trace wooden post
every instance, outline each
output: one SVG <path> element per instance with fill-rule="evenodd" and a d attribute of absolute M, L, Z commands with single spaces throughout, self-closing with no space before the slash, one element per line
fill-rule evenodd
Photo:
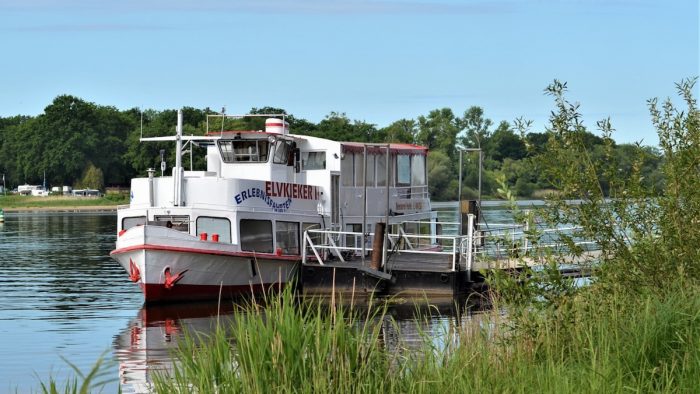
<path fill-rule="evenodd" d="M 468 215 L 471 214 L 475 216 L 474 220 L 471 222 L 475 225 L 478 221 L 479 215 L 477 202 L 473 200 L 464 200 L 460 202 L 460 221 L 462 226 L 461 230 L 461 234 L 469 234 L 469 224 Z"/>
<path fill-rule="evenodd" d="M 383 251 L 384 249 L 384 237 L 386 228 L 386 224 L 378 221 L 375 225 L 375 230 L 373 242 L 372 258 L 371 259 L 370 268 L 377 270 L 381 269 Z"/>

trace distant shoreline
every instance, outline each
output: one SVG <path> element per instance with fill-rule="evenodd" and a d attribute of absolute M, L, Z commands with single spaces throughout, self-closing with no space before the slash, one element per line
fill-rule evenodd
<path fill-rule="evenodd" d="M 63 206 L 31 207 L 23 207 L 3 208 L 4 214 L 18 214 L 41 213 L 117 213 L 117 205 L 105 205 L 103 206 Z"/>

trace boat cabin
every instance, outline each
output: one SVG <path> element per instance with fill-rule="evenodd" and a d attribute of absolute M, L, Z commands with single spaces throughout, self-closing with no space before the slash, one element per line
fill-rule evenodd
<path fill-rule="evenodd" d="M 206 136 L 183 136 L 147 138 L 141 140 L 176 141 L 176 164 L 170 175 L 157 177 L 154 170 L 149 170 L 149 176 L 132 179 L 130 206 L 119 210 L 118 232 L 122 233 L 131 227 L 145 224 L 170 227 L 200 238 L 239 246 L 241 251 L 287 255 L 299 255 L 304 231 L 314 228 L 370 233 L 377 222 L 395 223 L 435 218 L 430 206 L 426 170 L 427 148 L 409 144 L 368 144 L 334 141 L 316 137 L 290 134 L 283 115 L 266 119 L 264 131 L 209 131 Z M 182 141 L 206 147 L 206 171 L 185 171 L 181 164 Z M 355 241 L 348 238 L 338 240 L 342 243 Z"/>

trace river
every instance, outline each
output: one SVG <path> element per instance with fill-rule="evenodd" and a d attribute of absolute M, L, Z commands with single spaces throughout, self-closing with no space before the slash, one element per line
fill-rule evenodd
<path fill-rule="evenodd" d="M 106 377 L 113 379 L 104 392 L 116 392 L 119 384 L 125 393 L 143 392 L 150 378 L 149 373 L 152 369 L 169 365 L 168 352 L 176 343 L 184 328 L 207 332 L 215 322 L 216 308 L 209 305 L 181 305 L 144 308 L 139 288 L 129 281 L 121 267 L 108 256 L 114 246 L 116 215 L 109 214 L 9 214 L 0 225 L 0 255 L 3 263 L 0 269 L 0 393 L 36 391 L 39 387 L 39 379 L 45 381 L 52 375 L 60 382 L 73 373 L 65 359 L 86 372 L 101 355 L 106 359 Z M 443 332 L 458 323 L 454 315 L 455 309 L 451 300 L 445 300 L 440 315 L 432 318 L 421 329 L 428 332 Z M 398 308 L 390 313 L 399 321 L 400 333 L 387 333 L 387 340 L 399 336 L 408 341 L 417 336 L 416 324 L 409 312 Z M 490 214 L 492 223 L 508 221 L 508 212 L 494 211 Z M 456 217 L 454 209 L 442 213 L 443 220 Z M 412 305 L 407 305 L 407 311 L 413 311 Z"/>

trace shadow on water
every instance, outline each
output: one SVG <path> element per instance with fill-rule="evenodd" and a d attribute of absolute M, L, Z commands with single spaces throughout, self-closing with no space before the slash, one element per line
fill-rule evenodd
<path fill-rule="evenodd" d="M 248 300 L 234 302 L 228 301 L 220 304 L 207 302 L 154 305 L 144 305 L 126 327 L 114 336 L 113 353 L 118 363 L 120 387 L 124 393 L 148 393 L 156 371 L 168 373 L 173 367 L 172 352 L 178 347 L 178 342 L 186 333 L 205 338 L 214 332 L 218 325 L 231 333 L 233 320 L 242 315 Z M 456 300 L 452 298 L 437 299 L 392 297 L 394 298 L 374 301 L 378 306 L 387 305 L 387 313 L 373 322 L 381 325 L 380 345 L 401 352 L 421 350 L 424 338 L 430 338 L 434 345 L 441 346 L 454 339 L 460 327 L 465 324 L 472 324 L 489 305 L 479 302 L 479 297 L 464 298 Z M 353 307 L 362 314 L 368 307 L 366 302 L 361 302 Z M 330 310 L 330 300 L 326 300 Z"/>

